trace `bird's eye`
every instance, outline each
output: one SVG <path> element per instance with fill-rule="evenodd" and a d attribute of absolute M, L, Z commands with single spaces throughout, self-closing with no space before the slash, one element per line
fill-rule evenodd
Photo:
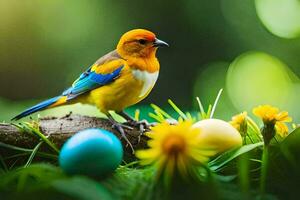
<path fill-rule="evenodd" d="M 145 45 L 147 41 L 144 39 L 139 39 L 138 41 L 139 43 L 144 45 L 144 43 Z"/>

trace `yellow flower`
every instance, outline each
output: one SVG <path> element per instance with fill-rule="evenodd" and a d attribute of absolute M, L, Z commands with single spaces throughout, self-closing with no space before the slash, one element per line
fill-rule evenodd
<path fill-rule="evenodd" d="M 277 122 L 275 126 L 277 133 L 282 137 L 286 137 L 288 134 L 288 128 L 286 124 L 282 122 Z"/>
<path fill-rule="evenodd" d="M 257 116 L 261 118 L 263 120 L 264 124 L 274 124 L 278 134 L 279 134 L 283 137 L 285 137 L 288 133 L 288 128 L 285 123 L 286 122 L 291 122 L 292 120 L 292 118 L 288 116 L 288 112 L 284 111 L 279 112 L 279 109 L 275 107 L 273 107 L 269 105 L 262 105 L 253 109 L 253 113 Z"/>
<path fill-rule="evenodd" d="M 196 128 L 192 128 L 192 121 L 181 121 L 175 125 L 171 125 L 166 122 L 159 124 L 152 128 L 151 132 L 147 134 L 150 138 L 148 142 L 149 149 L 142 150 L 136 151 L 136 156 L 141 160 L 141 164 L 146 165 L 154 164 L 158 168 L 160 172 L 164 171 L 167 175 L 171 175 L 177 170 L 182 176 L 187 175 L 194 166 L 198 166 L 208 161 L 210 155 L 214 155 L 215 152 L 211 149 L 199 145 L 199 134 L 201 134 L 200 130 Z"/>
<path fill-rule="evenodd" d="M 246 130 L 247 128 L 247 112 L 243 112 L 241 113 L 236 115 L 232 117 L 232 120 L 230 122 L 231 125 L 237 129 L 240 133 L 244 133 L 244 134 L 248 131 Z"/>

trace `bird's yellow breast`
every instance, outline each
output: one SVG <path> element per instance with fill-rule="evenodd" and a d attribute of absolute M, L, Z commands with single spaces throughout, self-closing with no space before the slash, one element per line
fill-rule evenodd
<path fill-rule="evenodd" d="M 155 83 L 157 79 L 158 75 L 158 71 L 152 73 L 144 71 L 137 69 L 133 69 L 125 65 L 125 66 L 120 75 L 115 81 L 107 85 L 98 88 L 91 91 L 88 96 L 88 102 L 96 105 L 102 112 L 107 113 L 109 110 L 120 111 L 127 107 L 135 104 L 145 98 L 149 94 Z"/>

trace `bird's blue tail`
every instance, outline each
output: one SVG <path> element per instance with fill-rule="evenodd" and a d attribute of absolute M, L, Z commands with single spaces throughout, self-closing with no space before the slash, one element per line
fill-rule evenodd
<path fill-rule="evenodd" d="M 44 101 L 34 106 L 27 109 L 18 115 L 13 118 L 12 120 L 17 120 L 27 116 L 38 111 L 40 111 L 50 107 L 50 106 L 59 105 L 66 102 L 64 96 L 58 96 Z"/>

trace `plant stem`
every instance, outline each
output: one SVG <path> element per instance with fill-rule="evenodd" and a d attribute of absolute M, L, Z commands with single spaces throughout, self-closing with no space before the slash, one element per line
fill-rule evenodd
<path fill-rule="evenodd" d="M 248 197 L 250 183 L 249 185 L 249 158 L 248 153 L 246 153 L 241 155 L 238 161 L 239 178 L 240 186 L 242 191 L 246 198 L 247 197 Z"/>
<path fill-rule="evenodd" d="M 266 188 L 266 183 L 268 168 L 269 152 L 269 150 L 268 145 L 264 145 L 262 157 L 262 166 L 261 170 L 260 185 L 260 189 L 261 195 L 264 195 Z"/>

